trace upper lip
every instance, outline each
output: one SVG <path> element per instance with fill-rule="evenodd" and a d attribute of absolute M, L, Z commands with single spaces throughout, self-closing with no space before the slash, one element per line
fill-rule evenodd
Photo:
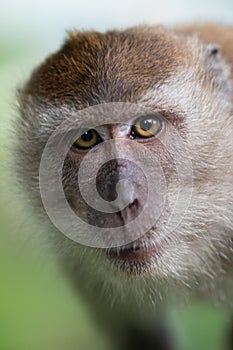
<path fill-rule="evenodd" d="M 164 242 L 168 240 L 170 238 L 160 237 L 157 235 L 155 238 L 153 232 L 149 231 L 142 237 L 138 239 L 133 242 L 117 247 L 110 248 L 106 249 L 106 254 L 111 257 L 116 257 L 114 258 L 121 257 L 129 256 L 133 257 L 134 255 L 139 257 L 144 257 L 144 258 L 152 253 L 157 255 L 161 255 L 161 250 L 163 250 L 163 246 Z"/>
<path fill-rule="evenodd" d="M 111 256 L 119 257 L 126 254 L 134 254 L 139 253 L 146 254 L 147 251 L 156 250 L 160 251 L 159 250 L 160 248 L 160 244 L 155 242 L 152 238 L 152 235 L 149 231 L 148 233 L 139 239 L 138 239 L 133 242 L 126 244 L 122 246 L 110 248 L 106 250 L 106 254 L 110 256 Z"/>

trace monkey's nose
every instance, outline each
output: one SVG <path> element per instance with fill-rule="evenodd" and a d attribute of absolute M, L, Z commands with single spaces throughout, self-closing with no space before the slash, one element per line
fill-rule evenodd
<path fill-rule="evenodd" d="M 122 160 L 111 160 L 103 165 L 98 174 L 96 180 L 97 191 L 104 200 L 108 201 L 110 206 L 115 210 L 115 214 L 113 214 L 121 217 L 124 223 L 126 223 L 136 218 L 139 214 L 144 205 L 144 203 L 147 197 L 147 182 L 144 175 L 133 162 Z"/>
<path fill-rule="evenodd" d="M 120 216 L 123 223 L 126 224 L 133 220 L 138 216 L 141 211 L 141 207 L 142 208 L 140 199 L 138 195 L 139 195 L 133 183 L 126 179 L 121 179 L 116 185 L 117 198 L 109 204 L 115 209 L 116 209 L 116 215 Z"/>

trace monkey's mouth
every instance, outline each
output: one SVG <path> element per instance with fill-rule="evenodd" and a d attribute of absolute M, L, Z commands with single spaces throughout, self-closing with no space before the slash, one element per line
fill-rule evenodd
<path fill-rule="evenodd" d="M 115 248 L 110 248 L 107 253 L 108 254 L 111 256 L 115 256 L 121 258 L 121 257 L 125 257 L 136 256 L 140 254 L 145 254 L 149 251 L 153 250 L 157 247 L 152 246 L 154 245 L 149 245 L 145 243 L 142 244 L 138 243 L 132 243 L 130 244 L 129 244 Z"/>
<path fill-rule="evenodd" d="M 161 243 L 155 242 L 151 239 L 145 238 L 133 242 L 123 246 L 112 248 L 106 250 L 106 256 L 115 267 L 119 270 L 132 274 L 140 274 L 148 272 L 155 265 L 157 260 L 162 254 L 163 246 Z"/>

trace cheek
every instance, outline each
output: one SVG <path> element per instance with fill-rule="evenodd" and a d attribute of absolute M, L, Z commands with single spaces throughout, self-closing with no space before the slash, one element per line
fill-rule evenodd
<path fill-rule="evenodd" d="M 65 196 L 69 204 L 75 213 L 79 215 L 81 219 L 85 220 L 86 216 L 86 211 L 87 211 L 85 202 L 82 197 L 80 191 L 78 181 L 78 173 L 82 158 L 78 156 L 73 152 L 69 152 L 64 162 L 63 169 L 62 168 L 63 187 Z M 77 212 L 77 208 L 79 208 L 79 212 Z"/>
<path fill-rule="evenodd" d="M 147 148 L 149 152 L 154 154 L 155 160 L 151 159 L 152 164 L 151 165 L 151 172 L 156 171 L 158 167 L 162 170 L 160 170 L 161 175 L 168 186 L 170 183 L 172 178 L 175 176 L 176 172 L 176 160 L 173 154 L 169 150 L 169 146 L 167 146 L 165 142 L 161 142 L 159 139 L 155 139 L 145 143 L 143 143 L 143 146 Z M 142 162 L 142 169 L 143 167 L 143 160 Z M 146 152 L 145 155 L 146 157 Z"/>

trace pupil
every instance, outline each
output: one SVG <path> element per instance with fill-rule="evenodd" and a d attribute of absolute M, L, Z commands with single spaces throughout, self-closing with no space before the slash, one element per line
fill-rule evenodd
<path fill-rule="evenodd" d="M 140 122 L 140 128 L 145 131 L 147 131 L 151 129 L 153 122 L 151 119 L 145 119 L 141 121 Z"/>
<path fill-rule="evenodd" d="M 90 142 L 92 140 L 93 136 L 92 132 L 91 131 L 87 131 L 85 132 L 81 135 L 81 139 L 86 142 Z"/>

